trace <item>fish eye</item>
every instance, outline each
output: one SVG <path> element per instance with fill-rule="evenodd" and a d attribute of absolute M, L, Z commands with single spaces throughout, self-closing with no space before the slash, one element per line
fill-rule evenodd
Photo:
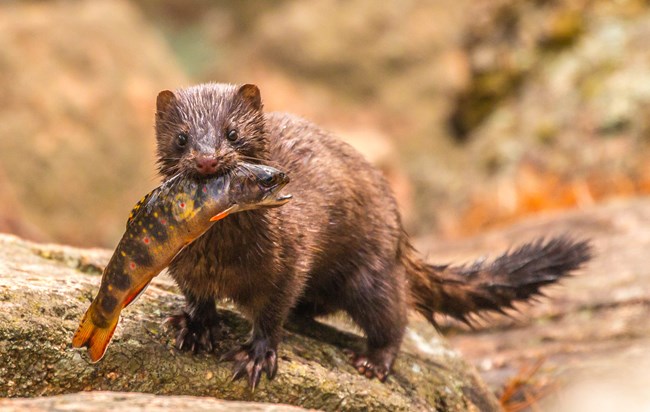
<path fill-rule="evenodd" d="M 186 146 L 188 142 L 189 138 L 189 136 L 185 133 L 179 133 L 176 138 L 176 142 L 177 146 L 182 148 Z"/>
<path fill-rule="evenodd" d="M 268 174 L 268 175 L 261 179 L 260 180 L 261 185 L 264 187 L 268 188 L 274 186 L 275 182 L 276 182 L 276 178 L 274 175 L 270 174 Z"/>
<path fill-rule="evenodd" d="M 237 130 L 233 129 L 231 129 L 231 130 L 227 132 L 226 136 L 229 141 L 233 142 L 238 139 L 238 134 Z"/>

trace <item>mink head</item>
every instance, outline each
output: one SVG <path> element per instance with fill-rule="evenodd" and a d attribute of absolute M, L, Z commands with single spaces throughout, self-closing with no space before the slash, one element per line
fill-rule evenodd
<path fill-rule="evenodd" d="M 156 131 L 159 170 L 162 175 L 167 177 L 180 173 L 205 176 L 224 173 L 234 168 L 239 162 L 258 163 L 267 159 L 267 139 L 262 111 L 262 104 L 259 89 L 254 85 L 248 84 L 241 86 L 213 83 L 182 89 L 172 92 L 167 90 L 160 92 L 157 98 Z"/>

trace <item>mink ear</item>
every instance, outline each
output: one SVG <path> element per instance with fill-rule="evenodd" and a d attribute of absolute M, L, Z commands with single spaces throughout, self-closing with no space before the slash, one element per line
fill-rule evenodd
<path fill-rule="evenodd" d="M 176 101 L 176 97 L 173 92 L 168 90 L 164 90 L 158 94 L 156 104 L 158 113 L 167 113 L 172 106 Z"/>
<path fill-rule="evenodd" d="M 245 102 L 250 105 L 253 109 L 257 110 L 261 110 L 262 106 L 261 96 L 259 88 L 255 85 L 251 84 L 245 84 L 238 89 L 237 95 Z"/>

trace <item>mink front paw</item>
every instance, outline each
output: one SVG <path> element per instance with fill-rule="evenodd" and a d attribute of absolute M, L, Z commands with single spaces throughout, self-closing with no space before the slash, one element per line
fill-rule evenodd
<path fill-rule="evenodd" d="M 193 318 L 187 311 L 183 311 L 178 314 L 169 317 L 164 321 L 164 325 L 168 328 L 176 329 L 175 346 L 178 350 L 185 351 L 190 351 L 197 353 L 200 351 L 211 352 L 214 350 L 221 335 L 221 329 L 217 319 L 199 319 Z"/>
<path fill-rule="evenodd" d="M 223 356 L 221 360 L 233 362 L 233 375 L 232 380 L 237 380 L 246 377 L 247 375 L 249 386 L 254 390 L 259 383 L 261 376 L 263 370 L 266 374 L 268 380 L 272 380 L 275 376 L 277 372 L 277 349 L 273 346 L 265 339 L 257 339 L 239 346 Z"/>
<path fill-rule="evenodd" d="M 358 354 L 350 350 L 343 350 L 348 356 L 351 363 L 359 373 L 370 379 L 376 377 L 380 382 L 385 382 L 391 372 L 392 362 L 394 357 L 388 356 L 380 356 L 383 354 L 376 354 L 375 356 Z"/>

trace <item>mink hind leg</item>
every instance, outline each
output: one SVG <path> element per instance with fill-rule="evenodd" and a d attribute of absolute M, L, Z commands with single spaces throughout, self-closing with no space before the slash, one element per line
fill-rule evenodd
<path fill-rule="evenodd" d="M 216 310 L 215 300 L 211 298 L 203 299 L 198 298 L 188 292 L 185 292 L 186 302 L 186 306 L 179 312 L 169 317 L 165 321 L 165 325 L 172 328 L 176 331 L 175 342 L 175 347 L 179 350 L 184 351 L 201 352 L 199 351 L 212 352 L 215 348 L 221 336 L 221 325 L 219 317 Z"/>
<path fill-rule="evenodd" d="M 352 286 L 345 303 L 345 309 L 350 316 L 363 330 L 367 338 L 367 348 L 365 353 L 359 354 L 350 352 L 352 365 L 362 374 L 369 378 L 377 377 L 380 381 L 384 382 L 391 372 L 393 364 L 400 348 L 407 323 L 407 306 L 405 294 L 405 269 L 399 265 L 386 270 L 375 272 L 365 269 L 361 270 L 358 277 L 352 282 Z"/>

